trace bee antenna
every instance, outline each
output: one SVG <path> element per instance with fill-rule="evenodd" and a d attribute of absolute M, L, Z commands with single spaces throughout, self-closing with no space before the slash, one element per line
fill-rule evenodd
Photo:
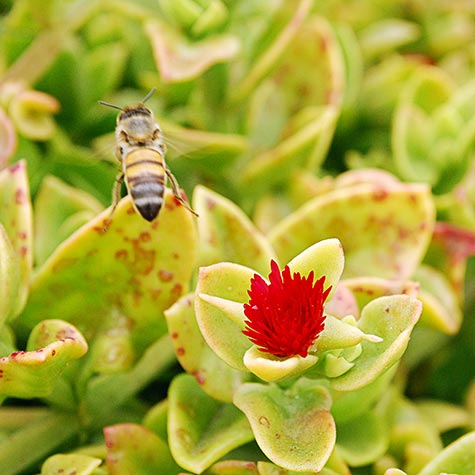
<path fill-rule="evenodd" d="M 142 101 L 142 105 L 143 104 L 153 95 L 156 90 L 156 89 L 154 86 L 147 94 Z"/>
<path fill-rule="evenodd" d="M 116 109 L 123 111 L 123 110 L 124 109 L 119 106 L 106 102 L 101 100 L 102 101 L 98 101 L 99 103 L 99 104 Z"/>

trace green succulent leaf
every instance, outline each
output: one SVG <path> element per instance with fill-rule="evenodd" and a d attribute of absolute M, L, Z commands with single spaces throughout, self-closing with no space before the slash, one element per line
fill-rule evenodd
<path fill-rule="evenodd" d="M 28 341 L 28 351 L 18 351 L 0 359 L 0 394 L 16 397 L 24 398 L 43 397 L 47 396 L 55 389 L 58 377 L 70 362 L 84 355 L 87 350 L 87 344 L 83 336 L 71 324 L 58 320 L 45 320 L 34 328 Z"/>
<path fill-rule="evenodd" d="M 368 411 L 358 417 L 352 418 L 349 422 L 338 424 L 337 439 L 337 443 L 338 449 L 343 458 L 350 466 L 355 467 L 366 465 L 373 463 L 384 455 L 389 446 L 389 438 L 386 421 L 377 414 L 372 411 Z"/>
<path fill-rule="evenodd" d="M 29 183 L 26 171 L 26 161 L 21 161 L 0 172 L 0 222 L 9 239 L 17 260 L 18 271 L 14 270 L 9 278 L 15 286 L 15 273 L 19 272 L 19 283 L 14 302 L 10 303 L 9 313 L 11 317 L 17 315 L 25 305 L 32 266 L 32 216 L 29 187 Z M 5 261 L 2 266 L 7 265 L 9 251 L 4 247 Z M 2 239 L 5 247 L 5 235 Z M 5 318 L 4 315 L 0 315 L 0 319 Z M 5 305 L 3 301 L 0 305 Z"/>
<path fill-rule="evenodd" d="M 243 360 L 246 367 L 254 374 L 263 380 L 269 382 L 279 381 L 291 376 L 301 373 L 315 364 L 319 357 L 309 354 L 305 357 L 297 355 L 283 359 L 279 358 L 267 353 L 261 352 L 256 346 L 252 346 L 244 355 Z"/>
<path fill-rule="evenodd" d="M 18 257 L 3 226 L 0 223 L 0 282 L 2 282 L 0 289 L 0 326 L 11 317 L 14 316 L 18 302 L 18 296 L 20 292 L 20 277 L 18 261 Z"/>
<path fill-rule="evenodd" d="M 86 386 L 84 398 L 84 406 L 94 425 L 100 425 L 103 418 L 107 419 L 108 414 L 114 409 L 123 404 L 147 385 L 151 383 L 156 376 L 165 370 L 174 360 L 175 355 L 168 335 L 164 335 L 148 346 L 140 359 L 130 369 L 110 374 L 106 373 L 91 377 L 90 370 L 86 364 L 81 382 L 86 379 Z"/>
<path fill-rule="evenodd" d="M 202 186 L 196 186 L 193 197 L 193 205 L 200 217 L 198 221 L 199 243 L 199 266 L 205 266 L 224 261 L 232 262 L 253 268 L 262 273 L 268 270 L 270 261 L 274 256 L 274 252 L 266 239 L 255 227 L 251 221 L 240 208 L 227 199 L 212 191 Z"/>
<path fill-rule="evenodd" d="M 404 295 L 389 296 L 377 298 L 365 306 L 357 325 L 363 332 L 376 335 L 383 340 L 379 342 L 367 341 L 362 342 L 362 355 L 354 361 L 354 366 L 343 375 L 331 380 L 332 388 L 341 391 L 349 391 L 361 388 L 374 381 L 381 375 L 398 362 L 408 345 L 412 330 L 419 318 L 422 310 L 422 303 L 415 298 Z"/>
<path fill-rule="evenodd" d="M 332 290 L 327 299 L 330 300 L 334 292 L 342 274 L 344 266 L 344 255 L 342 246 L 339 240 L 335 238 L 331 238 L 313 244 L 291 260 L 288 265 L 292 272 L 298 272 L 302 275 L 308 275 L 313 269 L 314 275 L 316 280 L 325 275 L 325 289 L 331 286 Z"/>
<path fill-rule="evenodd" d="M 212 466 L 206 471 L 207 475 L 262 475 L 261 471 L 257 469 L 257 465 L 255 462 L 236 460 L 223 460 L 225 461 L 218 462 Z"/>
<path fill-rule="evenodd" d="M 423 311 L 421 317 L 421 323 L 431 328 L 434 328 L 447 334 L 455 334 L 459 331 L 463 318 L 457 295 L 444 274 L 429 266 L 424 265 L 419 267 L 414 275 L 414 279 L 420 282 L 421 290 L 419 297 L 423 304 Z"/>
<path fill-rule="evenodd" d="M 35 260 L 37 265 L 43 264 L 61 242 L 103 210 L 102 205 L 90 195 L 76 188 L 70 186 L 54 176 L 46 176 L 36 196 L 34 217 L 35 227 Z"/>
<path fill-rule="evenodd" d="M 15 151 L 17 147 L 18 141 L 17 136 L 15 130 L 11 121 L 5 113 L 3 109 L 0 108 L 0 171 L 7 167 L 8 161 Z"/>
<path fill-rule="evenodd" d="M 221 401 L 231 402 L 234 392 L 248 377 L 245 373 L 235 370 L 229 366 L 211 350 L 204 339 L 197 323 L 194 308 L 194 299 L 192 293 L 183 297 L 165 312 L 169 331 L 178 361 L 188 374 L 192 375 L 208 395 Z"/>
<path fill-rule="evenodd" d="M 173 381 L 169 390 L 169 407 L 168 434 L 171 453 L 179 465 L 195 473 L 200 473 L 231 450 L 253 439 L 253 434 L 246 419 L 238 409 L 232 405 L 219 402 L 211 398 L 202 391 L 199 385 L 191 375 L 179 375 Z"/>
<path fill-rule="evenodd" d="M 5 474 L 21 473 L 34 464 L 40 462 L 53 452 L 72 440 L 77 436 L 79 429 L 79 421 L 76 415 L 66 413 L 62 413 L 49 410 L 48 414 L 22 426 L 21 428 L 11 434 L 6 438 L 0 441 L 0 465 Z"/>
<path fill-rule="evenodd" d="M 294 386 L 286 390 L 281 389 L 275 385 L 264 385 L 256 383 L 244 383 L 236 394 L 233 402 L 246 414 L 260 448 L 269 459 L 278 465 L 288 470 L 319 472 L 324 466 L 334 448 L 336 436 L 335 424 L 330 412 L 331 400 L 328 391 L 317 383 L 301 378 Z"/>
<path fill-rule="evenodd" d="M 434 205 L 429 190 L 425 185 L 415 184 L 375 184 L 363 183 L 338 189 L 314 198 L 283 220 L 269 232 L 269 239 L 281 261 L 286 262 L 317 241 L 336 236 L 341 241 L 345 254 L 345 268 L 344 277 L 352 277 L 364 275 L 392 279 L 406 279 L 414 272 L 427 249 L 434 225 Z"/>
<path fill-rule="evenodd" d="M 166 443 L 151 431 L 141 425 L 130 423 L 123 423 L 110 426 L 104 427 L 104 436 L 107 448 L 106 464 L 110 475 L 126 475 L 130 474 L 139 475 L 155 475 L 159 473 L 169 474 L 174 473 L 179 473 L 180 469 L 172 458 Z"/>
<path fill-rule="evenodd" d="M 40 475 L 58 475 L 62 473 L 73 473 L 79 475 L 94 475 L 94 469 L 100 466 L 103 461 L 100 459 L 80 454 L 58 454 L 48 458 L 42 466 Z"/>
<path fill-rule="evenodd" d="M 217 34 L 195 42 L 190 42 L 176 31 L 171 29 L 164 23 L 155 19 L 149 21 L 146 25 L 146 31 L 150 39 L 157 65 L 163 81 L 167 83 L 173 83 L 187 81 L 195 78 L 216 63 L 226 62 L 233 58 L 239 51 L 240 46 L 236 37 L 228 34 Z"/>
<path fill-rule="evenodd" d="M 78 325 L 89 339 L 98 332 L 105 332 L 117 326 L 128 329 L 133 346 L 140 351 L 166 332 L 164 319 L 160 317 L 161 313 L 178 299 L 187 290 L 194 265 L 196 250 L 195 229 L 191 213 L 177 203 L 171 191 L 167 190 L 164 205 L 157 220 L 150 224 L 136 213 L 128 196 L 121 201 L 114 212 L 112 221 L 108 223 L 109 209 L 77 231 L 61 245 L 39 270 L 32 282 L 28 304 L 21 318 L 21 324 L 25 327 L 32 326 L 48 315 L 60 315 L 64 319 Z"/>
<path fill-rule="evenodd" d="M 392 280 L 375 277 L 364 277 L 345 279 L 341 282 L 346 288 L 350 290 L 352 295 L 356 300 L 358 308 L 361 309 L 370 302 L 376 298 L 384 296 L 402 294 L 418 298 L 420 285 L 417 281 L 399 280 Z M 355 316 L 359 315 L 359 309 L 356 315 Z"/>
<path fill-rule="evenodd" d="M 243 371 L 248 371 L 243 362 L 243 357 L 245 353 L 252 345 L 247 337 L 241 333 L 245 326 L 243 303 L 248 300 L 247 292 L 251 279 L 255 273 L 252 269 L 232 263 L 221 263 L 200 269 L 199 279 L 196 291 L 195 308 L 197 321 L 204 338 L 213 351 L 231 367 Z"/>

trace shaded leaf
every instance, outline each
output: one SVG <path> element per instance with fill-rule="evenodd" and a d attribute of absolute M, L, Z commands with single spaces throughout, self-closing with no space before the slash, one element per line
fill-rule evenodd
<path fill-rule="evenodd" d="M 180 472 L 180 469 L 172 458 L 166 443 L 162 440 L 150 430 L 140 425 L 131 423 L 123 423 L 104 428 L 104 435 L 107 448 L 106 462 L 110 475 L 155 475 L 159 473 L 166 475 L 173 475 Z"/>
<path fill-rule="evenodd" d="M 205 71 L 214 64 L 228 61 L 238 53 L 240 47 L 237 38 L 228 34 L 213 35 L 197 42 L 190 42 L 162 22 L 155 20 L 150 20 L 145 27 L 151 42 L 156 62 L 162 78 L 165 82 L 170 83 L 187 81 L 195 78 Z"/>
<path fill-rule="evenodd" d="M 195 473 L 200 473 L 231 450 L 253 439 L 253 435 L 246 419 L 238 409 L 231 404 L 223 404 L 211 398 L 202 391 L 199 385 L 191 375 L 180 375 L 173 380 L 169 390 L 169 409 L 168 432 L 170 449 L 176 461 L 184 468 Z"/>
<path fill-rule="evenodd" d="M 199 241 L 199 266 L 205 266 L 224 261 L 232 262 L 253 268 L 262 273 L 268 270 L 270 261 L 274 256 L 274 252 L 266 239 L 255 227 L 251 221 L 237 205 L 216 193 L 202 186 L 196 186 L 193 197 L 193 205 L 200 217 L 198 221 Z"/>
<path fill-rule="evenodd" d="M 36 198 L 34 219 L 35 225 L 35 261 L 37 265 L 41 265 L 60 243 L 68 237 L 75 231 L 102 211 L 102 205 L 90 195 L 76 188 L 70 186 L 53 176 L 45 176 Z"/>

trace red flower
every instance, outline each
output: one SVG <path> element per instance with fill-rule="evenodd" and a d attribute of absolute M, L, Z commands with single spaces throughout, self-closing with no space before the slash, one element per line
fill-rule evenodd
<path fill-rule="evenodd" d="M 307 277 L 303 277 L 297 272 L 291 275 L 289 267 L 285 267 L 281 273 L 277 263 L 272 260 L 269 277 L 270 285 L 259 275 L 255 274 L 251 280 L 251 287 L 248 293 L 250 299 L 248 304 L 244 304 L 244 311 L 246 328 L 243 332 L 260 350 L 282 358 L 298 355 L 306 357 L 310 348 L 324 328 L 325 315 L 323 313 L 323 306 L 332 286 L 323 291 L 325 277 L 323 276 L 314 283 L 314 274 L 312 270 Z"/>

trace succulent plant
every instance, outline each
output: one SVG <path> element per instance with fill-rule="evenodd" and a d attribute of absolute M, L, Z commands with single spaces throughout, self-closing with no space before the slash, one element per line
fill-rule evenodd
<path fill-rule="evenodd" d="M 0 100 L 0 472 L 6 475 L 149 475 L 162 474 L 249 475 L 306 474 L 337 475 L 472 475 L 475 470 L 475 400 L 473 334 L 475 228 L 473 34 L 475 27 L 474 9 L 462 2 L 397 2 L 176 0 L 38 2 L 18 0 L 2 6 Z M 179 196 L 169 182 L 158 218 L 148 223 L 135 210 L 132 196 L 124 196 L 112 210 L 111 193 L 119 164 L 114 156 L 115 110 L 98 105 L 100 99 L 121 108 L 140 101 L 153 86 L 158 92 L 148 100 L 165 138 L 167 163 L 182 188 Z M 188 194 L 195 216 L 183 205 Z"/>

